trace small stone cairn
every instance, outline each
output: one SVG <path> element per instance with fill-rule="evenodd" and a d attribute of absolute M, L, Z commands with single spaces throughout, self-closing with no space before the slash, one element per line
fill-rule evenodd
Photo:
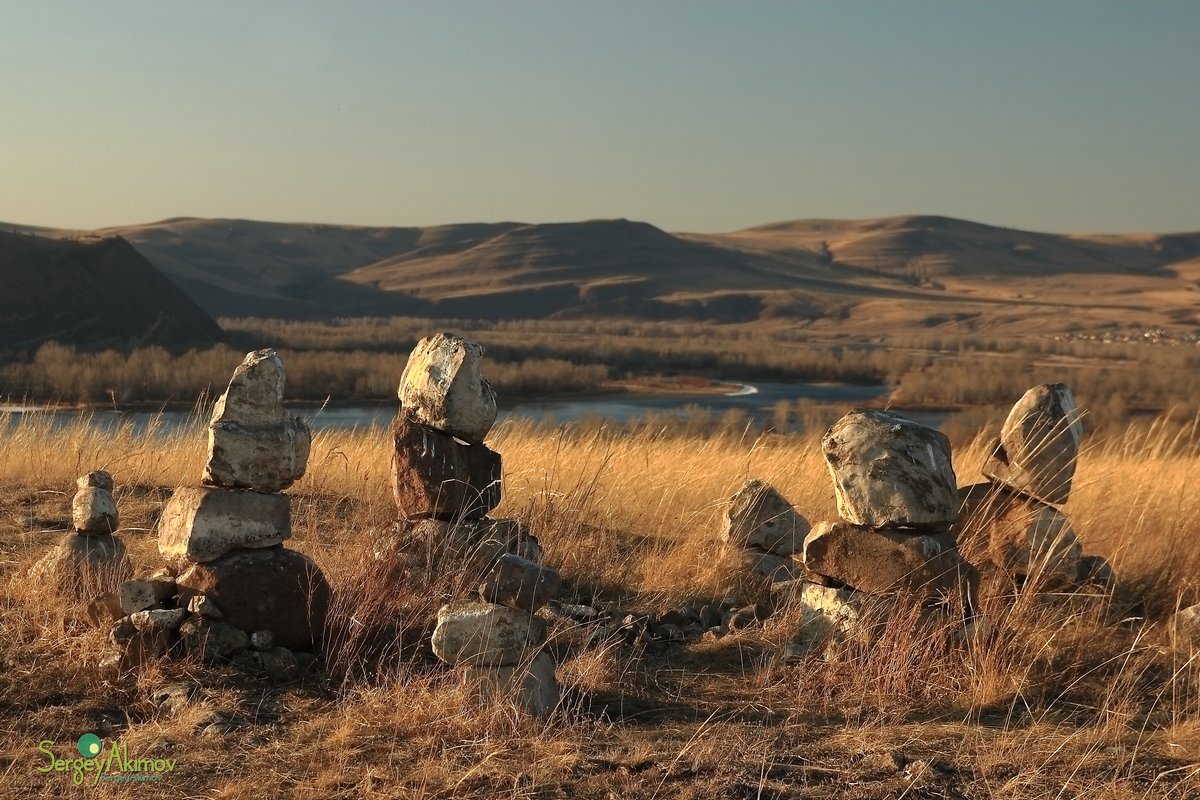
<path fill-rule="evenodd" d="M 950 527 L 957 517 L 958 501 L 949 440 L 942 434 L 891 412 L 855 409 L 832 426 L 823 437 L 822 448 L 834 485 L 841 522 L 818 522 L 804 540 L 802 559 L 808 575 L 799 582 L 797 595 L 804 611 L 801 633 L 785 651 L 784 658 L 797 657 L 832 631 L 855 633 L 866 596 L 908 596 L 927 608 L 946 604 L 952 597 L 962 597 L 969 607 L 976 573 L 960 556 Z"/>
<path fill-rule="evenodd" d="M 1079 413 L 1070 389 L 1065 384 L 1044 384 L 1030 388 L 1012 408 L 982 470 L 989 481 L 961 488 L 961 517 L 957 532 L 965 536 L 979 536 L 985 549 L 987 566 L 1021 583 L 1032 581 L 1044 587 L 1064 587 L 1086 583 L 1111 584 L 1112 569 L 1101 556 L 1083 557 L 1080 541 L 1060 507 L 1068 501 L 1083 431 Z"/>
<path fill-rule="evenodd" d="M 47 555 L 35 568 L 36 572 L 52 581 L 64 596 L 81 599 L 112 588 L 130 575 L 131 569 L 123 542 L 114 534 L 119 526 L 119 515 L 113 495 L 113 479 L 107 471 L 97 470 L 77 479 L 77 491 L 72 501 L 72 530 L 54 551 Z"/>
<path fill-rule="evenodd" d="M 227 389 L 216 404 L 208 430 L 208 457 L 200 487 L 179 487 L 164 508 L 158 530 L 159 550 L 170 566 L 147 579 L 124 582 L 116 595 L 101 596 L 93 603 L 99 618 L 104 610 L 118 618 L 110 638 L 122 650 L 121 663 L 130 667 L 148 655 L 159 656 L 177 642 L 206 661 L 229 660 L 248 670 L 287 680 L 315 661 L 312 652 L 320 646 L 331 593 L 320 568 L 304 555 L 281 546 L 291 536 L 289 496 L 281 492 L 305 474 L 311 435 L 305 421 L 284 411 L 284 366 L 273 349 L 249 353 L 235 371 Z"/>
<path fill-rule="evenodd" d="M 761 576 L 775 582 L 789 581 L 797 576 L 796 564 L 792 556 L 802 550 L 804 541 L 811 528 L 810 524 L 774 487 L 758 479 L 749 479 L 726 503 L 721 537 L 734 557 L 739 559 L 744 571 Z"/>
<path fill-rule="evenodd" d="M 561 582 L 557 573 L 536 563 L 540 553 L 535 539 L 523 533 L 515 522 L 486 517 L 501 501 L 501 456 L 482 443 L 497 418 L 495 393 L 482 375 L 483 348 L 476 343 L 446 332 L 422 339 L 412 353 L 399 385 L 400 412 L 393 427 L 392 486 L 407 541 L 428 550 L 436 567 L 459 572 L 458 586 L 476 587 L 477 598 L 455 598 L 439 610 L 431 644 L 435 655 L 446 664 L 459 665 L 482 697 L 507 701 L 532 714 L 543 717 L 556 707 L 560 695 L 551 657 L 539 649 L 547 635 L 546 623 L 533 614 L 556 595 Z"/>

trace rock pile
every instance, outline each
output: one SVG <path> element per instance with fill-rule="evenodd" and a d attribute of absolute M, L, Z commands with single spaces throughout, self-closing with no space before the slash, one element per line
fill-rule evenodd
<path fill-rule="evenodd" d="M 796 578 L 797 568 L 792 556 L 802 550 L 804 540 L 812 527 L 775 488 L 761 480 L 752 479 L 745 482 L 741 489 L 731 497 L 726 506 L 721 538 L 739 559 L 745 570 L 777 582 Z"/>
<path fill-rule="evenodd" d="M 130 575 L 131 569 L 123 543 L 114 535 L 119 526 L 119 515 L 113 495 L 113 479 L 107 471 L 96 470 L 77 479 L 77 491 L 72 501 L 72 531 L 45 557 L 35 566 L 35 572 L 52 582 L 64 596 L 80 599 L 111 589 Z"/>
<path fill-rule="evenodd" d="M 822 439 L 822 448 L 834 485 L 841 522 L 819 522 L 805 538 L 802 558 L 810 579 L 799 582 L 797 598 L 807 612 L 831 622 L 836 629 L 849 630 L 856 622 L 863 595 L 907 596 L 927 607 L 943 605 L 956 596 L 971 604 L 975 572 L 960 556 L 950 527 L 957 517 L 958 501 L 949 441 L 943 434 L 891 413 L 873 410 L 854 410 L 833 425 Z"/>
<path fill-rule="evenodd" d="M 1086 582 L 1109 583 L 1112 579 L 1111 569 L 1101 556 L 1083 557 L 1079 539 L 1060 507 L 1069 497 L 1082 435 L 1082 424 L 1070 389 L 1065 384 L 1045 384 L 1030 388 L 1011 410 L 982 470 L 989 481 L 962 488 L 961 517 L 958 529 L 961 535 L 979 537 L 989 566 L 1020 582 L 1033 580 L 1040 586 L 1067 586 Z"/>
<path fill-rule="evenodd" d="M 291 677 L 320 645 L 331 593 L 321 570 L 307 556 L 281 546 L 291 535 L 289 497 L 281 492 L 305 473 L 311 435 L 303 419 L 287 414 L 283 405 L 284 367 L 274 350 L 251 352 L 237 368 L 224 395 L 218 400 L 208 429 L 209 448 L 202 486 L 178 488 L 163 510 L 158 532 L 159 552 L 172 566 L 149 579 L 123 583 L 117 597 L 97 598 L 96 605 L 119 615 L 111 639 L 124 650 L 124 663 L 135 663 L 145 654 L 157 655 L 176 642 L 206 660 L 231 660 L 247 668 L 284 678 Z"/>
<path fill-rule="evenodd" d="M 561 582 L 557 573 L 536 563 L 540 553 L 536 540 L 524 534 L 515 522 L 486 517 L 501 501 L 501 456 L 482 443 L 496 419 L 496 395 L 482 375 L 483 347 L 447 332 L 422 339 L 412 353 L 399 385 L 400 412 L 393 427 L 392 486 L 408 542 L 427 550 L 434 564 L 461 572 L 460 584 L 472 587 L 478 597 L 453 601 L 439 609 L 431 647 L 444 663 L 462 666 L 471 684 L 485 697 L 502 698 L 535 715 L 546 715 L 557 705 L 559 692 L 551 657 L 539 649 L 546 637 L 546 624 L 533 614 L 555 596 Z"/>

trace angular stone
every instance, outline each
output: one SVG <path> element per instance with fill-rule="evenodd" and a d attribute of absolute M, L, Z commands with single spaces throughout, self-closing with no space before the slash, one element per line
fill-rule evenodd
<path fill-rule="evenodd" d="M 119 525 L 119 516 L 114 498 L 110 490 L 96 487 L 86 487 L 80 489 L 74 496 L 72 503 L 72 522 L 76 531 L 83 534 L 110 534 L 116 531 Z"/>
<path fill-rule="evenodd" d="M 1180 610 L 1174 614 L 1171 620 L 1171 631 L 1177 644 L 1195 646 L 1200 645 L 1200 603 Z"/>
<path fill-rule="evenodd" d="M 742 552 L 742 563 L 745 570 L 765 577 L 774 582 L 788 581 L 796 577 L 797 566 L 792 558 L 778 555 L 754 548 L 748 548 Z"/>
<path fill-rule="evenodd" d="M 985 537 L 989 562 L 1014 576 L 1045 579 L 1060 585 L 1073 584 L 1078 577 L 1082 547 L 1068 519 L 1055 508 L 1031 499 L 1009 495 L 1000 503 L 976 514 L 969 524 Z"/>
<path fill-rule="evenodd" d="M 421 424 L 471 442 L 482 442 L 494 423 L 497 415 L 495 392 L 482 375 L 483 347 L 472 341 L 447 333 L 440 333 L 421 340 L 413 350 L 403 373 L 398 391 L 402 413 Z"/>
<path fill-rule="evenodd" d="M 783 649 L 780 659 L 785 663 L 797 663 L 803 661 L 810 653 L 821 653 L 830 639 L 837 635 L 838 631 L 832 617 L 816 609 L 804 607 L 801 614 L 801 620 L 796 632 Z"/>
<path fill-rule="evenodd" d="M 187 603 L 187 609 L 190 613 L 197 614 L 211 620 L 219 620 L 223 619 L 223 614 L 213 601 L 205 596 L 197 594 L 190 597 Z"/>
<path fill-rule="evenodd" d="M 223 490 L 207 487 L 182 487 L 177 489 L 164 508 L 159 524 L 158 540 L 160 555 L 169 560 L 210 561 L 236 549 L 272 547 L 290 538 L 290 499 L 287 495 Z"/>
<path fill-rule="evenodd" d="M 438 622 L 433 634 L 432 645 L 435 655 L 444 662 L 451 664 L 464 663 L 481 666 L 495 666 L 516 664 L 529 655 L 546 639 L 546 625 L 542 620 L 525 612 L 497 605 L 472 602 L 445 606 L 440 609 L 437 616 Z"/>
<path fill-rule="evenodd" d="M 1081 417 L 1070 390 L 1065 384 L 1043 384 L 1029 389 L 1013 407 L 1002 428 L 998 443 L 983 468 L 984 475 L 1021 493 L 1050 504 L 1061 505 L 1068 501 L 1083 432 Z"/>
<path fill-rule="evenodd" d="M 822 439 L 822 448 L 835 488 L 839 515 L 851 524 L 875 527 L 940 527 L 956 519 L 958 506 L 957 485 L 952 465 L 950 444 L 945 435 L 895 414 L 876 410 L 853 410 L 832 426 Z"/>
<path fill-rule="evenodd" d="M 948 533 L 917 534 L 860 527 L 841 522 L 833 523 L 818 523 L 805 541 L 803 558 L 806 568 L 869 594 L 887 594 L 903 591 L 923 597 L 946 596 L 967 588 L 973 577 L 973 570 L 959 555 L 952 536 Z"/>
<path fill-rule="evenodd" d="M 138 579 L 123 581 L 118 588 L 120 606 L 123 612 L 128 615 L 156 606 L 176 593 L 176 581 L 167 579 Z"/>
<path fill-rule="evenodd" d="M 810 527 L 809 522 L 802 516 L 770 485 L 757 479 L 747 481 L 730 500 L 724 515 L 725 524 L 721 536 L 722 540 L 739 547 L 755 547 L 782 556 L 788 556 L 800 550 Z"/>
<path fill-rule="evenodd" d="M 220 608 L 227 623 L 245 631 L 268 629 L 275 633 L 276 645 L 294 649 L 313 650 L 322 639 L 330 601 L 330 589 L 320 568 L 303 554 L 291 550 L 279 549 L 238 550 L 212 561 L 194 564 L 178 578 L 179 604 L 186 607 L 196 594 L 204 595 Z"/>
<path fill-rule="evenodd" d="M 187 615 L 187 611 L 181 607 L 171 609 L 147 609 L 130 614 L 129 618 L 133 625 L 140 631 L 157 631 L 168 632 L 173 631 L 180 627 Z"/>
<path fill-rule="evenodd" d="M 124 546 L 118 537 L 106 534 L 80 535 L 73 532 L 65 536 L 56 547 L 34 565 L 33 572 L 39 579 L 46 580 L 66 596 L 79 599 L 92 597 L 100 593 L 114 590 L 120 582 L 128 577 L 133 571 Z"/>
<path fill-rule="evenodd" d="M 119 662 L 120 670 L 133 670 L 145 664 L 166 654 L 170 645 L 170 640 L 166 632 L 161 630 L 149 629 L 138 630 L 123 644 Z"/>
<path fill-rule="evenodd" d="M 275 639 L 274 634 L 269 630 L 264 630 L 253 631 L 250 635 L 250 641 L 251 645 L 255 650 L 264 651 L 269 651 L 274 647 Z"/>
<path fill-rule="evenodd" d="M 504 554 L 520 551 L 521 543 L 532 537 L 524 536 L 520 525 L 512 520 L 485 519 L 452 521 L 428 519 L 403 520 L 393 526 L 394 536 L 387 532 L 375 542 L 374 556 L 377 561 L 389 562 L 390 581 L 404 581 L 410 572 L 416 571 L 428 578 L 451 573 L 460 574 L 468 584 L 481 580 Z"/>
<path fill-rule="evenodd" d="M 258 492 L 278 492 L 290 486 L 305 474 L 311 443 L 311 432 L 306 422 L 298 416 L 289 416 L 286 421 L 276 426 L 253 428 L 230 422 L 215 423 L 209 427 L 209 454 L 202 480 L 204 485 L 235 489 L 248 489 Z"/>
<path fill-rule="evenodd" d="M 77 489 L 96 488 L 103 489 L 110 492 L 114 489 L 114 483 L 111 474 L 103 470 L 96 470 L 79 477 L 76 482 Z"/>
<path fill-rule="evenodd" d="M 557 572 L 513 554 L 504 554 L 498 560 L 479 587 L 480 598 L 486 603 L 498 604 L 532 613 L 543 606 L 556 595 L 561 585 L 561 579 Z"/>
<path fill-rule="evenodd" d="M 266 675 L 275 680 L 285 681 L 292 680 L 300 674 L 300 665 L 294 653 L 289 649 L 282 647 L 274 647 L 260 653 L 262 668 Z"/>
<path fill-rule="evenodd" d="M 522 711 L 538 718 L 549 716 L 559 702 L 560 690 L 555 676 L 553 659 L 546 653 L 542 652 L 528 664 L 523 663 L 509 666 L 468 666 L 465 671 L 466 677 L 473 685 L 479 697 L 486 702 L 501 702 L 510 704 Z"/>
<path fill-rule="evenodd" d="M 228 659 L 247 648 L 250 639 L 244 630 L 222 622 L 213 622 L 200 617 L 192 616 L 183 622 L 179 629 L 180 640 L 187 651 L 198 655 L 206 662 Z"/>
<path fill-rule="evenodd" d="M 806 611 L 815 611 L 826 615 L 842 632 L 849 632 L 855 629 L 859 624 L 866 601 L 865 595 L 852 589 L 839 589 L 806 582 L 801 588 L 797 598 Z"/>
<path fill-rule="evenodd" d="M 87 613 L 89 620 L 95 627 L 104 628 L 121 619 L 125 614 L 122 609 L 119 595 L 115 592 L 104 592 L 94 596 L 87 604 Z"/>
<path fill-rule="evenodd" d="M 251 427 L 268 427 L 283 424 L 286 414 L 283 404 L 285 381 L 284 364 L 273 349 L 265 349 L 249 353 L 235 370 L 228 386 L 215 405 L 210 423 L 234 422 Z"/>
<path fill-rule="evenodd" d="M 397 506 L 402 516 L 409 518 L 431 517 L 441 519 L 477 519 L 484 516 L 499 504 L 501 497 L 501 455 L 481 444 L 464 444 L 453 437 L 398 417 L 392 429 L 394 447 L 391 480 Z"/>
<path fill-rule="evenodd" d="M 1079 562 L 1077 582 L 1082 585 L 1090 584 L 1105 587 L 1111 587 L 1115 582 L 1115 574 L 1109 561 L 1102 556 L 1096 555 L 1082 557 Z"/>

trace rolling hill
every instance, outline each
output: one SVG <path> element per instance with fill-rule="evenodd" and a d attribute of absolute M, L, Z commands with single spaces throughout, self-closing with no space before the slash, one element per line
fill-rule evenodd
<path fill-rule="evenodd" d="M 1196 300 L 1200 234 L 1070 235 L 1031 232 L 936 216 L 905 216 L 866 220 L 794 220 L 720 234 L 672 234 L 638 221 L 604 220 L 548 224 L 498 223 L 402 228 L 363 227 L 184 218 L 95 232 L 124 237 L 212 315 L 305 318 L 400 314 L 417 316 L 495 319 L 597 317 L 648 320 L 694 319 L 733 322 L 775 321 L 866 334 L 900 327 L 962 331 L 1045 332 L 1113 326 L 1194 326 L 1200 324 Z M 26 229 L 46 236 L 62 232 Z"/>
<path fill-rule="evenodd" d="M 125 240 L 118 237 L 91 237 L 78 240 L 57 239 L 0 232 L 0 351 L 27 351 L 46 341 L 53 340 L 89 349 L 159 345 L 173 350 L 210 345 L 222 339 L 222 331 L 212 319 Z"/>

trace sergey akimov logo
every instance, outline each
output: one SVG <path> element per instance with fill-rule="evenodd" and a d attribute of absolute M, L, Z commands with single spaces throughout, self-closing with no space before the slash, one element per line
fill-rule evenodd
<path fill-rule="evenodd" d="M 130 756 L 128 745 L 119 739 L 112 742 L 106 752 L 103 739 L 91 732 L 82 735 L 75 744 L 80 757 L 61 758 L 52 749 L 56 744 L 51 740 L 41 740 L 38 749 L 45 759 L 36 769 L 40 773 L 62 772 L 69 773 L 72 784 L 81 785 L 86 781 L 96 786 L 100 781 L 113 782 L 134 782 L 157 781 L 175 769 L 176 759 L 153 759 Z"/>

